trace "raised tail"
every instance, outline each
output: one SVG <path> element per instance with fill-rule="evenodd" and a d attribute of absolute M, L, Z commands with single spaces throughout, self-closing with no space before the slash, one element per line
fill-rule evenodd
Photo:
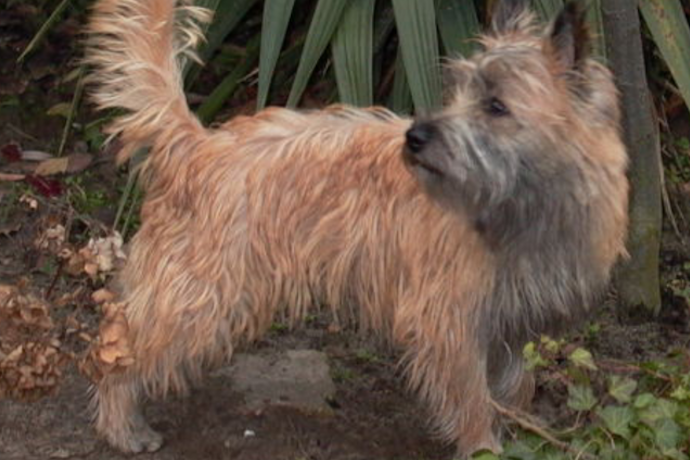
<path fill-rule="evenodd" d="M 203 37 L 201 25 L 210 19 L 209 11 L 194 6 L 190 0 L 97 0 L 88 30 L 86 61 L 93 69 L 90 79 L 95 85 L 91 95 L 100 109 L 120 109 L 124 111 L 106 129 L 111 136 L 118 136 L 123 145 L 118 157 L 119 162 L 126 160 L 140 147 L 155 146 L 153 156 L 172 154 L 172 147 L 191 138 L 205 137 L 205 131 L 188 107 L 183 90 L 182 68 L 188 59 L 196 60 L 194 50 Z"/>

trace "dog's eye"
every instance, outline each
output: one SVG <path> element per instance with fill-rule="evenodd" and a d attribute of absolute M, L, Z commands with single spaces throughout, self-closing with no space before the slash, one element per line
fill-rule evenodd
<path fill-rule="evenodd" d="M 499 99 L 495 97 L 490 98 L 485 101 L 484 109 L 486 113 L 494 117 L 500 117 L 505 116 L 510 114 L 510 111 L 504 103 Z"/>

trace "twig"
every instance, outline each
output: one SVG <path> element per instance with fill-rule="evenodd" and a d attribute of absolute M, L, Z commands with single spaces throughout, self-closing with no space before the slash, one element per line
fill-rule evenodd
<path fill-rule="evenodd" d="M 17 134 L 25 138 L 34 142 L 39 142 L 39 140 L 35 137 L 25 132 L 19 128 L 10 123 L 9 123 L 5 126 Z"/>
<path fill-rule="evenodd" d="M 63 11 L 67 8 L 71 0 L 63 0 L 54 10 L 48 20 L 44 23 L 28 45 L 17 59 L 17 63 L 22 63 L 27 56 L 32 52 L 33 52 L 38 45 L 43 39 L 51 28 L 58 20 Z"/>
<path fill-rule="evenodd" d="M 56 271 L 56 272 L 50 285 L 45 295 L 45 297 L 46 301 L 50 301 L 51 296 L 59 278 L 62 274 L 63 269 L 65 261 L 61 258 Z"/>
<path fill-rule="evenodd" d="M 57 154 L 57 158 L 63 155 L 72 127 L 77 110 L 81 101 L 84 85 L 85 67 L 81 66 L 78 73 L 78 79 L 68 115 L 65 124 L 61 140 Z"/>
<path fill-rule="evenodd" d="M 579 453 L 568 444 L 558 439 L 545 428 L 541 426 L 537 423 L 531 420 L 530 416 L 519 411 L 505 407 L 493 400 L 489 402 L 498 413 L 512 420 L 522 428 L 536 434 L 561 450 L 580 454 L 585 458 L 595 460 L 595 458 L 589 454 L 582 452 Z"/>

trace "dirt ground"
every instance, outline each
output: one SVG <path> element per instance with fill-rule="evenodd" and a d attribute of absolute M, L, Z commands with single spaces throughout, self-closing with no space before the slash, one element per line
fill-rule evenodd
<path fill-rule="evenodd" d="M 214 375 L 187 398 L 173 398 L 147 405 L 147 415 L 153 427 L 165 435 L 166 443 L 160 452 L 138 456 L 143 460 L 173 460 L 231 459 L 246 460 L 284 459 L 296 460 L 347 459 L 451 459 L 451 449 L 431 440 L 424 424 L 424 419 L 414 401 L 405 394 L 389 357 L 376 357 L 377 362 L 356 357 L 353 348 L 362 344 L 360 340 L 347 334 L 329 334 L 320 329 L 308 329 L 296 334 L 273 334 L 254 349 L 253 354 L 274 354 L 286 349 L 319 348 L 326 351 L 335 370 L 336 392 L 328 402 L 330 410 L 317 412 L 281 405 L 270 406 L 263 409 L 248 408 L 242 396 L 235 391 L 228 375 Z M 0 401 L 0 458 L 7 460 L 62 458 L 109 460 L 128 458 L 115 452 L 96 437 L 89 424 L 87 380 L 72 369 L 67 374 L 56 395 L 31 403 Z M 255 434 L 250 437 L 245 435 L 248 429 Z"/>
<path fill-rule="evenodd" d="M 65 21 L 46 45 L 22 67 L 12 64 L 28 38 L 20 25 L 32 13 L 19 9 L 0 18 L 0 63 L 0 88 L 0 173 L 26 175 L 25 179 L 0 180 L 0 285 L 20 286 L 21 292 L 33 295 L 46 309 L 29 310 L 27 330 L 11 330 L 9 320 L 0 314 L 0 358 L 19 343 L 55 343 L 62 373 L 46 384 L 46 397 L 39 391 L 20 398 L 0 398 L 0 460 L 66 459 L 103 460 L 125 459 L 96 437 L 88 421 L 88 380 L 76 367 L 96 333 L 102 309 L 93 296 L 108 280 L 71 272 L 58 250 L 67 245 L 75 252 L 86 245 L 89 236 L 106 235 L 116 216 L 118 200 L 127 176 L 113 165 L 111 153 L 93 151 L 87 127 L 94 117 L 86 108 L 78 113 L 76 130 L 69 136 L 65 155 L 78 153 L 89 156 L 88 165 L 81 164 L 74 173 L 64 172 L 36 180 L 37 160 L 25 152 L 55 153 L 61 141 L 65 119 L 54 113 L 71 102 L 75 79 L 64 79 L 74 67 L 70 62 L 70 43 L 78 32 L 73 22 Z M 327 411 L 308 411 L 296 406 L 278 404 L 251 409 L 226 372 L 214 375 L 188 397 L 149 403 L 146 414 L 153 425 L 167 440 L 160 452 L 138 456 L 143 460 L 202 460 L 225 459 L 250 460 L 320 460 L 451 459 L 453 449 L 434 440 L 426 425 L 424 412 L 404 389 L 393 352 L 377 347 L 370 338 L 359 337 L 353 330 L 332 328 L 328 318 L 317 315 L 303 328 L 292 333 L 278 323 L 270 335 L 249 350 L 252 354 L 275 356 L 290 350 L 315 350 L 326 355 L 336 391 L 326 401 Z M 681 282 L 679 290 L 665 283 L 663 315 L 653 322 L 617 318 L 611 299 L 598 309 L 596 334 L 584 324 L 570 339 L 586 345 L 598 359 L 637 362 L 664 356 L 674 350 L 690 348 L 690 307 L 680 291 L 687 288 L 689 275 L 687 246 L 678 245 L 675 234 L 665 237 L 664 283 Z M 539 377 L 535 410 L 548 421 L 558 423 L 565 397 L 545 379 Z M 66 230 L 60 248 L 52 247 L 48 233 L 60 225 Z M 33 314 L 48 314 L 52 326 L 41 329 Z"/>

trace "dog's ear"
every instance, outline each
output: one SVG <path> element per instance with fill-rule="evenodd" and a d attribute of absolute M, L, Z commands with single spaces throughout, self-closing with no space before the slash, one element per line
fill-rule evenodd
<path fill-rule="evenodd" d="M 574 70 L 578 70 L 580 66 L 589 55 L 591 43 L 588 29 L 586 23 L 584 10 L 580 2 L 574 1 L 569 1 L 564 7 L 553 22 L 545 44 L 545 51 L 552 54 L 564 71 Z"/>
<path fill-rule="evenodd" d="M 492 21 L 492 28 L 494 32 L 499 34 L 512 32 L 520 30 L 529 22 L 528 19 L 529 14 L 526 0 L 497 0 L 491 17 Z"/>

